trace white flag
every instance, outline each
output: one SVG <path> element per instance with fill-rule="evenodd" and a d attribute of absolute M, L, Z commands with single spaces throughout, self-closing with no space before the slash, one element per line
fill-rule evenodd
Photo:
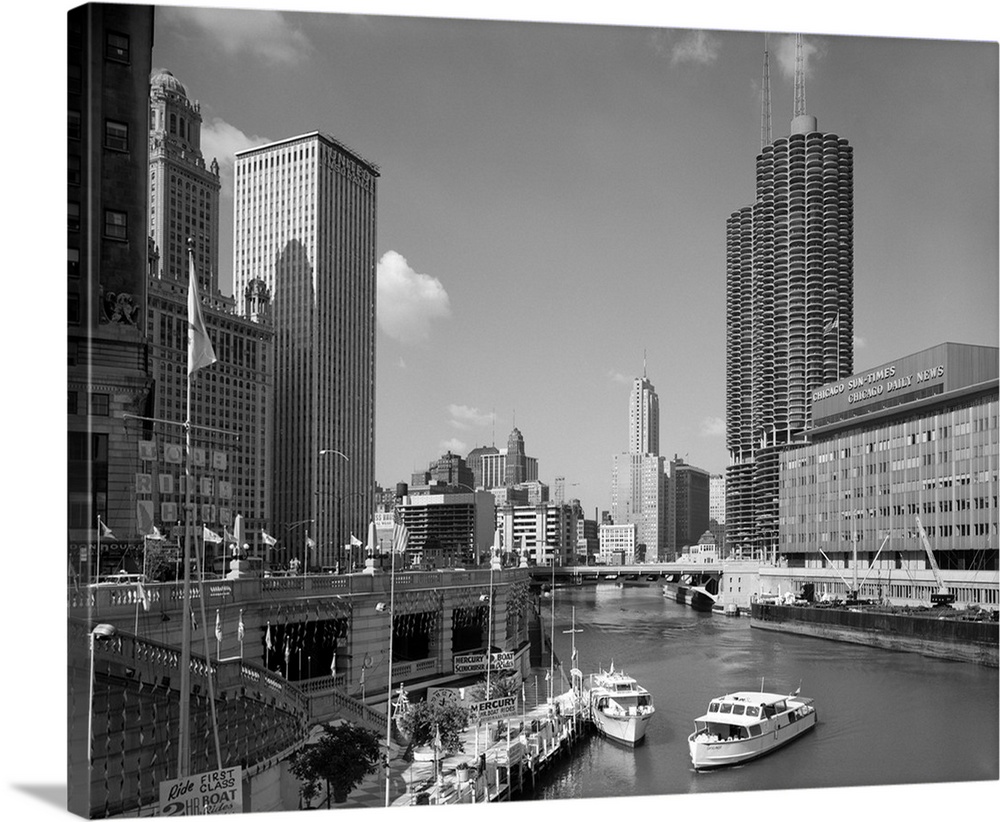
<path fill-rule="evenodd" d="M 188 373 L 189 377 L 196 371 L 217 361 L 215 353 L 203 319 L 197 285 L 197 278 L 193 252 L 190 251 L 188 309 Z"/>
<path fill-rule="evenodd" d="M 215 634 L 217 641 L 221 643 L 223 637 L 220 612 L 217 608 L 217 614 L 215 630 Z"/>
<path fill-rule="evenodd" d="M 267 532 L 262 529 L 261 532 L 261 537 L 264 544 L 270 547 L 276 545 L 277 541 L 274 537 L 270 536 Z"/>
<path fill-rule="evenodd" d="M 208 543 L 213 543 L 218 544 L 222 542 L 222 537 L 221 537 L 205 526 L 203 526 L 203 540 Z"/>
<path fill-rule="evenodd" d="M 142 605 L 144 610 L 148 611 L 150 607 L 150 603 L 148 595 L 141 581 L 137 582 L 137 596 Z"/>
<path fill-rule="evenodd" d="M 241 643 L 244 639 L 245 633 L 243 618 L 243 611 L 241 608 L 240 613 L 238 627 L 238 638 Z"/>

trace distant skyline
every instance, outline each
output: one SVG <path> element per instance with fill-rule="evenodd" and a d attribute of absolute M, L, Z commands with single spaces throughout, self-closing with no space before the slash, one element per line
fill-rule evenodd
<path fill-rule="evenodd" d="M 755 158 L 760 148 L 760 90 L 764 37 L 756 33 L 160 7 L 157 11 L 154 65 L 171 70 L 203 106 L 205 158 L 217 157 L 223 169 L 222 237 L 231 237 L 231 169 L 234 150 L 315 130 L 327 132 L 379 166 L 378 245 L 379 275 L 376 479 L 385 486 L 405 479 L 448 450 L 464 455 L 477 446 L 504 443 L 516 420 L 545 483 L 566 476 L 568 496 L 579 496 L 588 514 L 609 508 L 612 457 L 627 448 L 629 387 L 644 366 L 660 397 L 660 450 L 717 474 L 724 470 L 724 228 L 727 215 L 753 201 Z M 995 45 L 806 34 L 806 106 L 821 128 L 846 138 L 855 150 L 855 363 L 859 369 L 946 341 L 997 343 L 997 97 Z M 792 111 L 793 36 L 771 34 L 772 136 L 787 135 Z M 231 282 L 231 243 L 223 242 L 220 282 Z"/>

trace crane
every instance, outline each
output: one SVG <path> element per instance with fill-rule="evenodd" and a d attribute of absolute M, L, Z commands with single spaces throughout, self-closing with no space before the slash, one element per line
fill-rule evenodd
<path fill-rule="evenodd" d="M 929 563 L 938 585 L 938 592 L 931 594 L 931 603 L 936 606 L 940 605 L 944 606 L 949 605 L 954 602 L 955 598 L 944 583 L 940 570 L 935 558 L 928 539 L 919 517 L 915 517 L 917 526 L 928 558 Z"/>

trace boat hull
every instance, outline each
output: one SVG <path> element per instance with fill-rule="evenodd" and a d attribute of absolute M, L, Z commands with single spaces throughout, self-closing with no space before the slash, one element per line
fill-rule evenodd
<path fill-rule="evenodd" d="M 768 754 L 793 741 L 815 727 L 817 719 L 816 710 L 812 710 L 793 722 L 770 730 L 762 735 L 748 739 L 706 742 L 697 740 L 698 733 L 688 737 L 690 755 L 694 769 L 705 770 L 729 766 L 752 760 Z"/>
<path fill-rule="evenodd" d="M 596 730 L 605 737 L 629 746 L 634 746 L 640 743 L 644 738 L 648 724 L 653 715 L 652 713 L 620 717 L 610 716 L 601 711 L 593 711 L 593 722 Z"/>

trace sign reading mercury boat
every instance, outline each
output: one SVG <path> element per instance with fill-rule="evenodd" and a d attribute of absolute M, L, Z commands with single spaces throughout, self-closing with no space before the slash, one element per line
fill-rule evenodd
<path fill-rule="evenodd" d="M 592 721 L 599 732 L 612 739 L 633 746 L 639 743 L 645 735 L 647 726 L 655 711 L 651 694 L 632 677 L 620 671 L 615 671 L 613 662 L 610 670 L 591 675 L 587 701 L 589 705 Z"/>
<path fill-rule="evenodd" d="M 773 693 L 742 691 L 712 699 L 706 714 L 694 720 L 696 730 L 688 739 L 691 760 L 696 769 L 707 769 L 740 763 L 763 755 L 795 739 L 816 725 L 817 714 L 810 698 L 798 697 L 798 688 L 794 694 L 782 695 Z"/>

